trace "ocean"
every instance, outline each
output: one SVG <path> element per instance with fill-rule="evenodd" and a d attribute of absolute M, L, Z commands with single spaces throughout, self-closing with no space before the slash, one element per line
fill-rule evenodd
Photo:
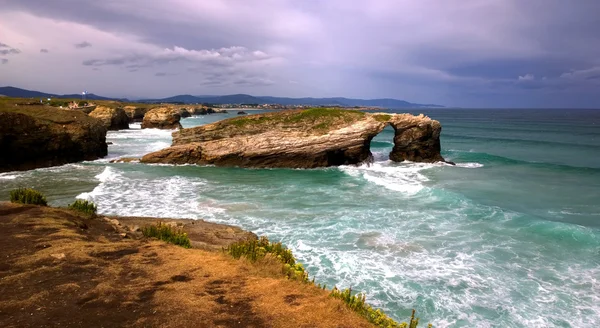
<path fill-rule="evenodd" d="M 442 123 L 442 156 L 458 164 L 391 163 L 387 157 L 393 145 L 393 129 L 387 128 L 373 140 L 371 149 L 375 158 L 374 164 L 309 170 L 287 169 L 250 169 L 195 166 L 146 165 L 137 163 L 108 164 L 109 159 L 125 156 L 139 156 L 171 145 L 171 131 L 141 130 L 139 124 L 132 124 L 130 130 L 108 132 L 109 155 L 106 159 L 22 172 L 0 173 L 0 200 L 7 200 L 9 190 L 22 186 L 34 187 L 46 194 L 51 205 L 64 206 L 78 197 L 94 200 L 102 214 L 192 218 L 236 225 L 287 245 L 319 283 L 366 292 L 368 302 L 398 320 L 406 320 L 414 307 L 422 323 L 431 323 L 438 327 L 600 327 L 600 110 L 548 109 L 421 109 L 409 111 L 416 114 L 423 113 Z M 183 127 L 197 126 L 236 115 L 232 113 L 184 118 Z"/>

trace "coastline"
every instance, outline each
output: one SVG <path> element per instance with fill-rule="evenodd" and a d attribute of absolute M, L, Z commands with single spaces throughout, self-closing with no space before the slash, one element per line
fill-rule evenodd
<path fill-rule="evenodd" d="M 242 257 L 238 261 L 221 250 L 232 243 L 257 236 L 236 227 L 199 220 L 109 216 L 88 217 L 70 209 L 0 202 L 0 256 L 6 260 L 0 265 L 0 289 L 3 293 L 3 299 L 0 303 L 0 326 L 43 326 L 52 321 L 53 325 L 94 327 L 107 326 L 174 326 L 230 327 L 241 325 L 247 327 L 288 327 L 291 323 L 295 326 L 326 327 L 357 327 L 373 327 L 366 319 L 346 306 L 342 297 L 307 281 L 290 279 L 278 259 L 268 256 L 254 262 Z M 188 232 L 193 248 L 187 249 L 150 238 L 143 237 L 138 225 L 154 224 L 159 221 Z"/>

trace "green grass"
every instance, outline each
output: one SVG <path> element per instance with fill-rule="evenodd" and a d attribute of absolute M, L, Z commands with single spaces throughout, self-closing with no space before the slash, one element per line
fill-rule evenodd
<path fill-rule="evenodd" d="M 29 204 L 47 206 L 47 202 L 44 195 L 38 191 L 31 188 L 20 188 L 10 191 L 10 201 L 13 203 Z"/>
<path fill-rule="evenodd" d="M 146 237 L 150 238 L 152 237 L 177 245 L 181 246 L 185 248 L 191 248 L 191 242 L 187 234 L 180 229 L 175 228 L 169 225 L 159 222 L 158 224 L 154 225 L 147 226 L 142 228 L 142 234 Z"/>
<path fill-rule="evenodd" d="M 299 280 L 306 283 L 316 284 L 314 278 L 309 281 L 308 273 L 301 264 L 297 262 L 291 251 L 280 243 L 272 243 L 265 237 L 260 237 L 258 240 L 252 239 L 236 242 L 223 250 L 236 259 L 243 257 L 254 262 L 266 256 L 272 256 L 276 258 L 283 264 L 282 271 L 288 278 Z M 388 328 L 417 328 L 419 319 L 415 317 L 415 310 L 413 312 L 409 323 L 399 323 L 390 318 L 381 309 L 374 309 L 366 303 L 366 298 L 365 294 L 358 294 L 352 295 L 352 289 L 340 290 L 335 287 L 331 290 L 330 296 L 341 300 L 351 309 L 366 319 L 377 327 Z M 326 286 L 317 284 L 318 287 L 326 291 Z M 431 324 L 427 327 L 431 328 Z"/>
<path fill-rule="evenodd" d="M 382 122 L 387 122 L 391 119 L 391 115 L 387 114 L 376 114 L 373 116 L 377 121 Z"/>
<path fill-rule="evenodd" d="M 415 318 L 415 310 L 413 310 L 409 322 L 399 323 L 388 317 L 384 312 L 379 309 L 374 309 L 366 303 L 366 298 L 365 294 L 357 294 L 353 295 L 351 289 L 340 290 L 334 287 L 330 294 L 330 296 L 341 300 L 351 309 L 366 319 L 371 323 L 378 327 L 387 328 L 415 328 L 418 326 L 419 318 Z M 431 323 L 427 327 L 432 328 Z"/>
<path fill-rule="evenodd" d="M 308 280 L 308 274 L 300 263 L 297 263 L 291 251 L 280 243 L 272 243 L 265 237 L 261 237 L 257 240 L 252 239 L 236 242 L 223 250 L 237 259 L 244 257 L 253 262 L 265 257 L 268 254 L 278 259 L 283 264 L 282 271 L 288 278 L 295 279 L 307 282 Z"/>
<path fill-rule="evenodd" d="M 365 116 L 365 113 L 354 110 L 345 110 L 333 108 L 312 108 L 299 111 L 296 110 L 246 116 L 230 119 L 223 122 L 225 124 L 230 124 L 239 127 L 245 127 L 251 125 L 254 129 L 263 126 L 271 127 L 277 124 L 292 125 L 302 125 L 306 127 L 306 130 L 311 130 L 316 131 L 328 129 L 332 126 L 343 124 L 348 124 L 361 119 Z"/>
<path fill-rule="evenodd" d="M 82 213 L 87 215 L 91 217 L 93 217 L 96 215 L 97 209 L 96 205 L 92 202 L 89 202 L 86 200 L 77 199 L 74 203 L 68 205 L 68 208 Z"/>

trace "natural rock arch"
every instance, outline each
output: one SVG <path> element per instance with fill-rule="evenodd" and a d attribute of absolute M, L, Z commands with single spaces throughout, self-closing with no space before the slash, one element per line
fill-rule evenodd
<path fill-rule="evenodd" d="M 189 129 L 183 129 L 173 133 L 173 146 L 144 156 L 141 161 L 147 163 L 193 164 L 212 164 L 220 166 L 309 168 L 357 164 L 363 163 L 371 158 L 370 144 L 373 138 L 389 124 L 395 129 L 394 146 L 389 158 L 394 161 L 435 162 L 444 160 L 440 154 L 440 138 L 441 126 L 439 122 L 422 115 L 416 116 L 409 114 L 366 114 L 361 112 L 341 110 L 313 109 L 314 112 L 300 111 L 289 111 L 255 115 L 230 119 Z"/>

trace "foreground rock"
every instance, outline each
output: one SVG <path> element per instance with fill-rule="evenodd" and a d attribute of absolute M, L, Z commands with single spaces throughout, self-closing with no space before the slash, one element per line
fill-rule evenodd
<path fill-rule="evenodd" d="M 99 106 L 88 115 L 90 116 L 99 119 L 108 130 L 116 130 L 129 129 L 129 123 L 130 119 L 123 108 L 111 108 L 103 106 Z"/>
<path fill-rule="evenodd" d="M 250 234 L 234 227 L 197 221 L 165 219 L 167 223 L 176 225 L 188 232 L 192 242 L 201 242 L 201 248 L 219 250 L 188 249 L 139 236 L 139 228 L 156 220 L 145 218 L 102 218 L 88 219 L 75 212 L 64 209 L 5 203 L 0 202 L 0 299 L 0 327 L 317 327 L 373 327 L 368 322 L 347 308 L 341 301 L 328 296 L 329 292 L 312 285 L 288 279 L 282 273 L 282 264 L 277 261 L 261 261 L 254 264 L 244 260 L 236 260 L 221 251 L 221 247 Z"/>
<path fill-rule="evenodd" d="M 440 140 L 441 125 L 436 121 L 422 115 L 418 116 L 407 114 L 368 114 L 356 111 L 329 109 L 310 109 L 304 111 L 298 110 L 270 113 L 233 118 L 206 125 L 174 132 L 172 147 L 148 154 L 140 160 L 144 163 L 194 164 L 211 164 L 223 166 L 309 168 L 354 164 L 371 161 L 370 141 L 389 124 L 395 129 L 394 148 L 389 158 L 395 161 L 435 162 L 444 160 L 440 154 Z"/>
<path fill-rule="evenodd" d="M 152 109 L 145 114 L 143 120 L 141 127 L 142 129 L 146 128 L 169 129 L 181 129 L 182 127 L 180 123 L 181 116 L 178 109 L 170 107 L 160 107 Z"/>
<path fill-rule="evenodd" d="M 15 106 L 8 108 L 0 108 L 0 161 L 0 172 L 16 170 L 26 170 L 59 165 L 86 160 L 94 160 L 106 156 L 107 152 L 106 136 L 107 130 L 99 120 L 90 117 L 81 111 L 62 109 L 46 106 Z"/>

